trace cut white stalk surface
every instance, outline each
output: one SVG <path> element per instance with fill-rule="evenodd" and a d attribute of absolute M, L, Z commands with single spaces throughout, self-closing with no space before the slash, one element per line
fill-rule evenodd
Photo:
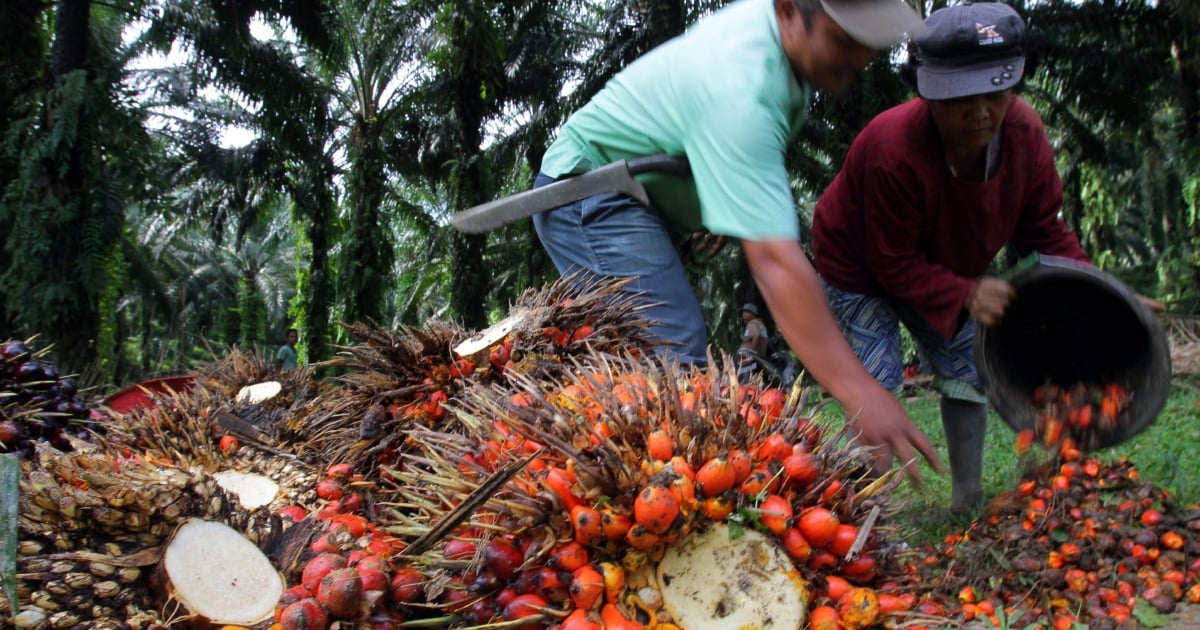
<path fill-rule="evenodd" d="M 280 488 L 278 484 L 269 478 L 259 474 L 227 470 L 215 473 L 213 477 L 221 488 L 234 494 L 243 508 L 253 510 L 270 504 L 278 496 Z"/>
<path fill-rule="evenodd" d="M 665 607 L 680 627 L 686 630 L 760 629 L 799 629 L 805 621 L 811 590 L 779 544 L 765 535 L 748 529 L 737 540 L 731 540 L 728 527 L 719 523 L 700 533 L 694 534 L 667 550 L 657 569 L 657 576 Z"/>
<path fill-rule="evenodd" d="M 161 569 L 166 573 L 168 595 L 184 607 L 189 616 L 203 618 L 214 624 L 252 625 L 271 618 L 284 588 L 283 578 L 263 553 L 239 532 L 219 522 L 190 519 L 180 526 L 164 552 Z"/>

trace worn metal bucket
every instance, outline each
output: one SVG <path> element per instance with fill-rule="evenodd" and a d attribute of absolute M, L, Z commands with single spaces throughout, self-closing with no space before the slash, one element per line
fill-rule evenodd
<path fill-rule="evenodd" d="M 1034 390 L 1048 381 L 1066 388 L 1076 383 L 1099 384 L 1118 383 L 1130 394 L 1129 405 L 1118 419 L 1119 426 L 1114 433 L 1096 436 L 1097 443 L 1079 445 L 1086 449 L 1102 448 L 1125 441 L 1150 426 L 1165 403 L 1170 386 L 1171 368 L 1167 339 L 1156 317 L 1131 289 L 1111 275 L 1090 266 L 1062 258 L 1042 256 L 1037 263 L 1010 278 L 1017 294 L 1000 324 L 990 327 L 981 326 L 974 342 L 975 361 L 989 400 L 1001 418 L 1015 430 L 1034 429 L 1036 420 Z"/>

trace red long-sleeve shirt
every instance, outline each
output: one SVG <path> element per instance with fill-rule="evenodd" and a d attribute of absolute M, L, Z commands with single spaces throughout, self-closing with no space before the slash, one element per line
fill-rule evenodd
<path fill-rule="evenodd" d="M 856 138 L 836 179 L 819 200 L 813 218 L 814 266 L 826 281 L 842 290 L 874 296 L 886 296 L 905 302 L 944 336 L 951 338 L 963 320 L 966 297 L 997 254 L 1009 242 L 1022 256 L 1035 251 L 1089 262 L 1075 236 L 1061 220 L 1062 187 L 1042 120 L 1026 102 L 1016 98 L 1006 114 L 997 170 L 986 182 L 961 181 L 952 175 L 946 163 L 945 150 L 925 101 L 917 98 L 878 114 Z"/>

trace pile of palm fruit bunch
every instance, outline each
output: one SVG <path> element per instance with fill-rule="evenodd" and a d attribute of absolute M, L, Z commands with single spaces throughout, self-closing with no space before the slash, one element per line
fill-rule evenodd
<path fill-rule="evenodd" d="M 86 434 L 89 421 L 88 407 L 80 395 L 74 378 L 60 374 L 53 362 L 47 360 L 48 348 L 31 349 L 35 341 L 10 339 L 0 344 L 0 453 L 20 452 L 26 459 L 33 456 L 36 442 L 49 442 L 61 449 L 70 448 L 69 436 L 81 437 Z"/>
<path fill-rule="evenodd" d="M 298 629 L 432 627 L 687 629 L 740 627 L 833 629 L 951 627 L 975 620 L 1000 627 L 1018 622 L 1124 627 L 1183 598 L 1200 598 L 1196 557 L 1200 510 L 1179 508 L 1162 491 L 1142 483 L 1129 463 L 1105 464 L 1081 454 L 1073 441 L 1079 420 L 1067 418 L 1061 441 L 1034 437 L 1055 458 L 989 507 L 988 515 L 936 547 L 911 548 L 889 526 L 886 505 L 900 472 L 877 476 L 847 427 L 829 425 L 799 386 L 790 391 L 739 383 L 729 357 L 715 357 L 704 368 L 685 368 L 659 359 L 645 319 L 620 282 L 593 284 L 572 277 L 520 297 L 507 318 L 483 332 L 437 321 L 395 332 L 357 323 L 345 328 L 357 342 L 323 365 L 339 375 L 318 381 L 310 368 L 277 373 L 266 358 L 237 351 L 196 371 L 192 389 L 153 394 L 153 406 L 107 415 L 103 428 L 84 440 L 70 432 L 62 449 L 42 440 L 20 462 L 15 548 L 0 603 L 0 614 L 18 628 L 232 627 Z M 1047 413 L 1069 413 L 1078 406 L 1047 403 Z"/>

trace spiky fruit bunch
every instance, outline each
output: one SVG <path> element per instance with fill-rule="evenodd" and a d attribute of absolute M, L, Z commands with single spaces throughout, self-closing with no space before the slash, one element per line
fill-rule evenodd
<path fill-rule="evenodd" d="M 869 460 L 859 448 L 837 446 L 845 435 L 823 428 L 804 415 L 804 396 L 738 385 L 731 364 L 681 374 L 676 366 L 663 366 L 652 358 L 592 354 L 576 360 L 576 371 L 557 383 L 512 373 L 505 387 L 468 387 L 456 418 L 463 425 L 460 431 L 414 430 L 407 440 L 421 447 L 390 473 L 407 513 L 395 514 L 410 532 L 423 534 L 405 551 L 410 563 L 397 568 L 421 575 L 425 599 L 409 604 L 426 615 L 454 613 L 475 624 L 517 620 L 537 628 L 583 611 L 582 623 L 598 622 L 607 608 L 615 621 L 650 614 L 664 622 L 670 615 L 658 604 L 638 613 L 639 590 L 651 585 L 652 568 L 666 550 L 713 523 L 761 530 L 778 541 L 801 572 L 814 579 L 836 574 L 863 586 L 873 584 L 886 557 L 879 532 L 872 531 L 870 519 L 896 481 L 865 477 Z M 436 544 L 426 540 L 434 530 L 441 530 Z"/>
<path fill-rule="evenodd" d="M 526 291 L 512 308 L 512 315 L 486 331 L 470 332 L 451 323 L 431 321 L 422 328 L 403 328 L 392 331 L 365 324 L 342 324 L 346 331 L 360 343 L 340 349 L 337 357 L 320 365 L 344 372 L 337 380 L 345 390 L 337 396 L 326 397 L 321 405 L 292 409 L 278 436 L 287 449 L 310 461 L 349 463 L 367 478 L 375 478 L 380 467 L 396 465 L 407 448 L 404 438 L 414 426 L 454 432 L 459 425 L 448 418 L 448 402 L 460 398 L 469 384 L 504 386 L 509 377 L 518 376 L 549 382 L 561 382 L 574 368 L 575 360 L 590 353 L 649 352 L 658 344 L 646 333 L 650 323 L 640 315 L 642 309 L 624 289 L 629 280 L 583 283 L 579 277 L 567 277 L 541 290 Z"/>
<path fill-rule="evenodd" d="M 89 409 L 80 396 L 74 378 L 60 374 L 58 368 L 46 358 L 47 349 L 33 350 L 28 342 L 10 339 L 0 344 L 0 453 L 15 452 L 27 458 L 34 456 L 34 443 L 47 441 L 61 450 L 70 448 L 69 436 L 84 439 L 88 437 Z"/>

